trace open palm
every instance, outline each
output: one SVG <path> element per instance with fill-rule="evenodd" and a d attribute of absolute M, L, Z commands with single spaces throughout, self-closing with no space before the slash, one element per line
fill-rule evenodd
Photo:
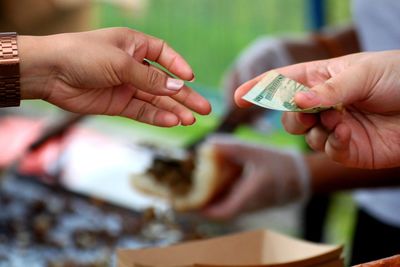
<path fill-rule="evenodd" d="M 33 77 L 29 81 L 41 79 L 43 89 L 40 98 L 72 112 L 91 114 L 117 115 L 160 126 L 188 125 L 193 124 L 195 120 L 192 111 L 202 114 L 207 114 L 211 111 L 209 103 L 195 91 L 184 85 L 182 81 L 170 77 L 156 68 L 146 63 L 144 59 L 155 61 L 183 80 L 192 80 L 194 76 L 190 67 L 181 56 L 172 49 L 163 41 L 126 28 L 113 28 L 89 32 L 48 36 L 45 42 L 55 44 L 46 52 L 49 59 L 43 59 L 35 66 L 47 66 L 41 69 L 27 64 L 21 66 L 21 76 Z M 25 86 L 25 91 L 37 91 L 33 83 Z M 23 78 L 21 87 L 24 89 Z"/>

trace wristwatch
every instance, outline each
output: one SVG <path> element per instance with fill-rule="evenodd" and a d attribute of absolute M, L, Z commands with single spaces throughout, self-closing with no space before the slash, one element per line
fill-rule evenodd
<path fill-rule="evenodd" d="M 9 32 L 5 33 L 0 33 L 0 107 L 4 107 L 19 106 L 21 97 L 20 88 L 20 79 L 19 60 L 17 42 L 17 33 L 13 32 Z"/>

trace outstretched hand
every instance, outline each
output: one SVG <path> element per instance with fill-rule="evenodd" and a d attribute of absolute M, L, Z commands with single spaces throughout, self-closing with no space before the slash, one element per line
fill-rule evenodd
<path fill-rule="evenodd" d="M 146 123 L 166 127 L 178 125 L 191 125 L 196 121 L 192 111 L 205 115 L 211 111 L 210 103 L 199 94 L 184 84 L 183 80 L 191 81 L 195 78 L 192 70 L 186 61 L 176 52 L 161 40 L 127 28 L 112 28 L 88 32 L 53 35 L 41 37 L 19 36 L 18 41 L 20 57 L 21 87 L 22 99 L 43 99 L 62 108 L 76 113 L 113 115 L 126 117 Z M 179 78 L 175 79 L 145 62 L 144 59 L 157 62 Z"/>

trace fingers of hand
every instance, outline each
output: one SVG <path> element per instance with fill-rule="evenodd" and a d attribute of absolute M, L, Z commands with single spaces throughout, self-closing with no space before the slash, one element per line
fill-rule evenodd
<path fill-rule="evenodd" d="M 176 79 L 170 77 L 165 73 L 150 65 L 146 65 L 130 59 L 130 61 L 125 65 L 130 69 L 127 73 L 127 77 L 124 78 L 123 81 L 131 84 L 137 88 L 148 93 L 156 95 L 171 95 L 175 94 L 184 87 L 184 81 Z"/>
<path fill-rule="evenodd" d="M 147 102 L 158 108 L 175 114 L 179 118 L 181 125 L 191 125 L 195 122 L 195 118 L 193 114 L 189 108 L 181 104 L 175 100 L 170 97 L 164 96 L 156 96 L 137 90 L 135 97 L 139 99 Z"/>
<path fill-rule="evenodd" d="M 185 86 L 176 94 L 171 96 L 171 98 L 182 104 L 184 106 L 202 115 L 206 115 L 210 113 L 211 111 L 211 106 L 209 102 L 202 96 L 191 88 Z"/>
<path fill-rule="evenodd" d="M 347 146 L 347 141 L 348 143 L 350 137 L 348 132 L 347 127 L 343 128 L 344 124 L 342 124 L 343 117 L 343 113 L 339 111 L 335 110 L 328 110 L 320 113 L 320 122 L 318 126 L 311 129 L 307 135 L 306 139 L 309 144 L 314 150 L 327 152 L 327 148 L 330 151 L 341 150 L 345 148 L 341 146 Z"/>
<path fill-rule="evenodd" d="M 343 116 L 343 112 L 336 110 L 332 109 L 320 113 L 320 121 L 324 128 L 328 130 L 329 131 L 333 131 L 338 124 L 342 122 Z"/>
<path fill-rule="evenodd" d="M 244 107 L 242 108 L 248 107 L 252 107 L 250 106 L 254 105 L 248 102 L 241 98 L 249 91 L 262 79 L 265 74 L 263 74 L 253 79 L 248 81 L 237 88 L 235 92 L 234 97 L 236 104 L 240 107 Z"/>
<path fill-rule="evenodd" d="M 284 127 L 286 131 L 292 134 L 301 135 L 299 134 L 304 134 L 319 121 L 317 115 L 311 114 L 292 112 L 284 112 L 282 116 L 282 122 Z"/>
<path fill-rule="evenodd" d="M 321 83 L 313 87 L 310 91 L 300 92 L 295 95 L 295 102 L 300 108 L 327 107 L 342 104 L 344 105 L 353 103 L 367 96 L 370 88 L 366 84 L 366 80 L 365 68 L 356 66 L 341 72 Z"/>
<path fill-rule="evenodd" d="M 310 129 L 306 135 L 306 141 L 313 150 L 323 152 L 325 149 L 325 145 L 329 135 L 329 132 L 321 126 L 319 125 L 318 125 Z"/>
<path fill-rule="evenodd" d="M 190 81 L 194 80 L 194 75 L 192 70 L 188 63 L 184 60 L 182 56 L 169 46 L 165 41 L 149 36 L 147 36 L 148 46 L 147 54 L 144 57 L 148 59 L 154 61 L 158 63 L 167 69 L 172 73 L 181 78 Z"/>
<path fill-rule="evenodd" d="M 330 158 L 338 162 L 344 163 L 349 162 L 350 154 L 350 149 L 351 131 L 349 127 L 343 123 L 339 123 L 336 127 L 333 132 L 329 136 L 325 148 L 326 154 L 330 156 Z"/>
<path fill-rule="evenodd" d="M 209 102 L 203 97 L 192 89 L 184 85 L 184 81 L 171 78 L 165 73 L 155 67 L 142 64 L 130 59 L 130 62 L 126 64 L 131 67 L 129 71 L 123 81 L 148 94 L 162 96 L 170 96 L 184 106 L 200 114 L 205 115 L 211 113 L 211 107 Z"/>
<path fill-rule="evenodd" d="M 169 111 L 161 109 L 156 107 L 151 104 L 139 99 L 132 98 L 120 115 L 129 118 L 145 123 L 157 126 L 164 127 L 170 127 L 178 125 L 180 122 L 179 117 L 175 114 Z"/>
<path fill-rule="evenodd" d="M 293 134 L 305 134 L 306 141 L 313 150 L 318 151 L 325 152 L 334 160 L 342 162 L 349 157 L 348 152 L 351 135 L 350 129 L 346 125 L 342 123 L 342 113 L 336 110 L 330 110 L 319 113 L 318 115 L 313 114 L 285 112 L 283 115 L 282 120 L 284 126 L 287 131 Z"/>
<path fill-rule="evenodd" d="M 136 61 L 141 63 L 141 61 L 145 58 L 158 63 L 180 78 L 184 80 L 190 81 L 194 79 L 193 71 L 187 62 L 183 58 L 182 56 L 175 51 L 164 41 L 155 37 L 127 28 L 107 29 L 107 36 L 112 36 L 114 42 L 118 47 L 122 47 L 127 54 Z M 110 30 L 113 34 L 110 34 Z"/>

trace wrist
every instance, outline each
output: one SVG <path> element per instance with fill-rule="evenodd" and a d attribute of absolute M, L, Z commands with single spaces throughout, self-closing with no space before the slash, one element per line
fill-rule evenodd
<path fill-rule="evenodd" d="M 44 99 L 48 95 L 49 83 L 51 77 L 53 66 L 50 60 L 55 55 L 52 55 L 52 48 L 47 36 L 40 37 L 32 36 L 18 36 L 18 43 L 20 62 L 20 75 L 21 99 Z"/>
<path fill-rule="evenodd" d="M 17 34 L 14 32 L 7 32 L 3 33 L 0 33 L 0 107 L 4 107 L 19 106 L 21 97 L 20 96 L 20 82 L 19 61 L 17 39 Z"/>
<path fill-rule="evenodd" d="M 291 154 L 294 166 L 295 166 L 293 176 L 294 180 L 297 182 L 298 190 L 298 195 L 297 199 L 300 201 L 306 201 L 309 197 L 310 196 L 312 191 L 311 184 L 311 173 L 309 165 L 306 156 L 301 153 L 297 151 L 292 151 Z"/>
<path fill-rule="evenodd" d="M 307 200 L 311 192 L 310 183 L 310 171 L 306 159 L 303 154 L 295 150 L 288 149 L 276 152 L 274 156 L 277 161 L 275 167 L 270 166 L 273 170 L 273 175 L 271 176 L 275 182 L 274 195 L 274 205 L 280 205 Z"/>

